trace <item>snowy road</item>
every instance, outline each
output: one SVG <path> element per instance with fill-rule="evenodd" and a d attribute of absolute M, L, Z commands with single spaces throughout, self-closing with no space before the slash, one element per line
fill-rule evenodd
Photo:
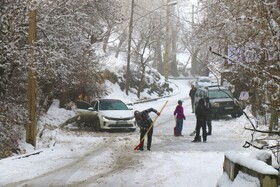
<path fill-rule="evenodd" d="M 37 155 L 41 157 L 38 162 L 31 158 L 25 158 L 29 161 L 23 165 L 20 160 L 14 161 L 14 166 L 23 168 L 22 170 L 14 171 L 13 175 L 22 177 L 10 179 L 8 175 L 0 175 L 0 185 L 7 186 L 97 186 L 108 187 L 115 186 L 119 187 L 142 186 L 153 186 L 166 187 L 170 186 L 189 187 L 212 187 L 216 185 L 217 179 L 223 174 L 223 166 L 224 152 L 231 150 L 235 150 L 240 152 L 253 151 L 250 149 L 241 148 L 245 141 L 250 135 L 244 131 L 244 123 L 247 123 L 244 117 L 233 119 L 229 117 L 213 120 L 213 135 L 208 137 L 207 143 L 195 143 L 191 142 L 194 137 L 188 135 L 195 129 L 195 115 L 191 113 L 190 100 L 188 96 L 190 84 L 185 79 L 175 82 L 183 89 L 174 96 L 147 103 L 134 105 L 134 110 L 140 110 L 152 107 L 160 110 L 164 104 L 168 99 L 168 103 L 155 124 L 153 140 L 151 151 L 134 151 L 133 148 L 138 144 L 139 138 L 139 133 L 138 129 L 134 132 L 105 132 L 97 133 L 84 130 L 59 130 L 60 135 L 56 137 L 56 145 L 50 154 L 44 153 Z M 186 118 L 183 129 L 184 137 L 173 137 L 173 129 L 175 122 L 173 116 L 173 112 L 179 99 L 184 100 L 183 106 L 185 109 Z M 22 175 L 24 167 L 34 171 L 28 171 L 31 175 Z M 41 169 L 34 165 L 44 162 Z M 60 148 L 69 150 L 64 153 L 59 151 Z M 5 161 L 0 162 L 6 166 Z M 155 114 L 150 116 L 154 118 Z"/>

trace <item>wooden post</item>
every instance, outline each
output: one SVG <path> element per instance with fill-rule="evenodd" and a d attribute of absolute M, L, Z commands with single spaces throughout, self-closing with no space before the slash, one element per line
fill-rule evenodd
<path fill-rule="evenodd" d="M 35 71 L 33 67 L 34 57 L 33 44 L 36 38 L 36 11 L 34 10 L 30 10 L 29 13 L 29 29 L 28 34 L 29 32 L 28 39 L 30 47 L 30 55 L 29 60 L 30 58 L 30 63 L 28 69 L 28 114 L 29 120 L 26 129 L 26 142 L 32 144 L 35 148 L 36 146 L 36 94 L 35 92 L 36 88 Z"/>

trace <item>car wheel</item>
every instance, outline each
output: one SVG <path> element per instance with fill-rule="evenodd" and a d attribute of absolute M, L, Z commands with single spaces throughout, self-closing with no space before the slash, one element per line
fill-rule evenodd
<path fill-rule="evenodd" d="M 97 120 L 95 125 L 93 125 L 93 127 L 95 130 L 95 131 L 99 132 L 101 130 L 100 126 L 100 122 L 101 121 Z"/>
<path fill-rule="evenodd" d="M 97 119 L 96 123 L 92 123 L 91 126 L 92 130 L 98 132 L 100 131 L 100 121 L 98 120 Z"/>
<path fill-rule="evenodd" d="M 82 125 L 81 123 L 82 122 L 78 120 L 76 124 L 77 124 L 78 129 L 80 129 Z"/>
<path fill-rule="evenodd" d="M 240 114 L 236 113 L 237 114 L 231 114 L 232 118 L 235 118 L 240 117 Z"/>

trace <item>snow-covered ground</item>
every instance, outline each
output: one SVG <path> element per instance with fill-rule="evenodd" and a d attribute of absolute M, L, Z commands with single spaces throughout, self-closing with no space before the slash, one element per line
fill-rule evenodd
<path fill-rule="evenodd" d="M 223 164 L 225 153 L 232 151 L 246 156 L 258 152 L 253 148 L 242 148 L 243 143 L 251 138 L 251 132 L 244 130 L 244 126 L 249 123 L 244 115 L 237 119 L 233 119 L 229 117 L 213 120 L 213 134 L 207 138 L 207 143 L 192 143 L 193 137 L 188 135 L 195 129 L 195 116 L 191 111 L 189 94 L 190 84 L 188 80 L 170 80 L 175 83 L 176 94 L 169 97 L 150 102 L 133 105 L 134 110 L 141 110 L 152 107 L 158 110 L 168 101 L 166 106 L 156 121 L 155 126 L 151 151 L 134 151 L 134 147 L 139 143 L 139 131 L 133 132 L 92 132 L 88 129 L 78 129 L 74 123 L 62 128 L 58 128 L 65 120 L 74 115 L 73 111 L 58 108 L 58 102 L 54 102 L 47 114 L 40 119 L 39 125 L 45 129 L 38 135 L 36 149 L 21 141 L 21 146 L 25 149 L 27 154 L 15 156 L 0 160 L 0 186 L 81 186 L 124 187 L 139 186 L 143 187 L 150 186 L 167 187 L 171 186 L 186 187 L 211 187 L 216 186 L 218 179 L 223 176 L 221 181 L 224 186 L 259 186 L 254 180 L 246 180 L 246 176 L 232 184 L 223 174 Z M 183 129 L 184 137 L 173 137 L 173 130 L 175 123 L 173 112 L 179 99 L 184 101 L 183 106 L 185 110 L 186 118 Z M 124 94 L 114 85 L 109 85 L 113 93 L 107 96 L 120 98 L 127 102 L 133 101 L 137 97 L 133 96 L 128 97 Z M 150 116 L 154 118 L 155 114 Z"/>

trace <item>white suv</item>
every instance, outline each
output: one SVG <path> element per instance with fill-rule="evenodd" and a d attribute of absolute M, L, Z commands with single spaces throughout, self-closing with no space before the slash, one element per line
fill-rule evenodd
<path fill-rule="evenodd" d="M 198 77 L 195 82 L 195 84 L 196 88 L 200 88 L 207 87 L 212 85 L 212 83 L 209 77 Z"/>

